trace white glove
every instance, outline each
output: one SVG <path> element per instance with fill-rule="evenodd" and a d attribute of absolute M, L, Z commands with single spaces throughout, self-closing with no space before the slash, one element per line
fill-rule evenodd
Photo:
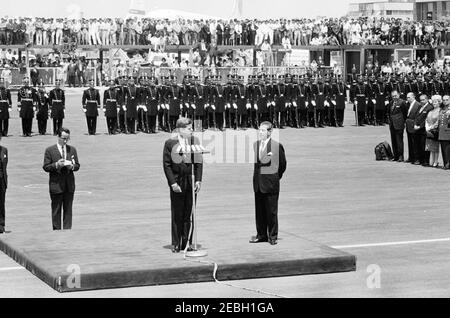
<path fill-rule="evenodd" d="M 226 108 L 231 108 L 230 103 L 227 103 L 226 106 Z"/>
<path fill-rule="evenodd" d="M 120 110 L 120 107 L 117 107 L 117 112 L 121 111 Z"/>
<path fill-rule="evenodd" d="M 254 104 L 255 111 L 256 110 L 258 110 L 258 108 L 257 104 Z"/>
<path fill-rule="evenodd" d="M 12 108 L 8 108 L 8 111 L 11 112 L 12 110 Z"/>
<path fill-rule="evenodd" d="M 145 112 L 149 111 L 148 110 L 146 106 L 143 106 L 144 113 Z"/>
<path fill-rule="evenodd" d="M 292 103 L 294 107 L 297 107 L 297 103 L 295 101 Z"/>
<path fill-rule="evenodd" d="M 329 105 L 328 101 L 325 101 L 324 104 L 325 106 L 329 107 Z"/>
<path fill-rule="evenodd" d="M 83 112 L 86 113 L 87 111 L 87 110 L 83 108 Z"/>
<path fill-rule="evenodd" d="M 180 103 L 180 110 L 184 109 L 183 108 L 183 104 Z"/>
<path fill-rule="evenodd" d="M 189 108 L 189 103 L 185 103 L 186 108 Z"/>
<path fill-rule="evenodd" d="M 336 106 L 336 101 L 334 100 L 330 101 L 332 102 L 332 104 Z"/>
<path fill-rule="evenodd" d="M 354 105 L 357 105 L 358 103 L 355 99 Z"/>
<path fill-rule="evenodd" d="M 104 108 L 102 108 L 103 112 L 106 112 L 106 109 Z"/>
<path fill-rule="evenodd" d="M 33 107 L 33 111 L 36 111 L 36 107 Z"/>
<path fill-rule="evenodd" d="M 205 108 L 208 108 L 210 106 L 209 103 L 206 103 L 205 106 Z"/>
<path fill-rule="evenodd" d="M 166 109 L 169 110 L 170 109 L 170 105 L 169 104 L 165 104 Z"/>
<path fill-rule="evenodd" d="M 375 104 L 376 104 L 376 100 L 374 99 L 372 99 L 372 103 Z"/>
<path fill-rule="evenodd" d="M 269 101 L 267 104 L 267 107 L 270 107 L 271 105 L 271 103 Z"/>
<path fill-rule="evenodd" d="M 310 103 L 314 106 L 316 106 L 316 102 L 314 101 L 313 101 Z"/>
<path fill-rule="evenodd" d="M 158 112 L 161 108 L 161 107 L 159 104 L 157 108 L 158 110 Z"/>
<path fill-rule="evenodd" d="M 127 111 L 127 107 L 126 106 L 122 106 L 123 110 L 126 111 Z"/>
<path fill-rule="evenodd" d="M 271 102 L 272 106 L 275 106 L 275 102 L 273 101 Z"/>
<path fill-rule="evenodd" d="M 211 105 L 211 107 L 213 110 L 217 110 L 216 109 L 215 105 Z"/>
<path fill-rule="evenodd" d="M 247 109 L 250 109 L 251 108 L 251 104 L 249 103 L 247 103 L 246 106 Z"/>
<path fill-rule="evenodd" d="M 191 104 L 191 106 L 193 109 L 197 109 L 196 108 L 195 104 Z"/>
<path fill-rule="evenodd" d="M 289 107 L 289 103 L 286 102 L 285 105 L 286 109 L 287 108 Z"/>
<path fill-rule="evenodd" d="M 233 108 L 236 109 L 237 109 L 237 104 L 235 103 L 233 103 Z"/>
<path fill-rule="evenodd" d="M 307 107 L 309 104 L 309 102 L 306 101 L 305 104 Z"/>
<path fill-rule="evenodd" d="M 385 105 L 388 105 L 389 103 L 389 101 L 385 101 Z"/>

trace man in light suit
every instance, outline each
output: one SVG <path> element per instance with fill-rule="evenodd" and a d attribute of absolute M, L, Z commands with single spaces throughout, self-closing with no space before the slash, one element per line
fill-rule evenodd
<path fill-rule="evenodd" d="M 7 173 L 8 155 L 8 151 L 6 147 L 0 146 L 0 234 L 4 233 L 5 231 L 5 197 L 7 186 Z M 2 134 L 0 134 L 0 142 L 1 140 Z"/>
<path fill-rule="evenodd" d="M 392 100 L 389 105 L 389 126 L 394 157 L 392 161 L 404 162 L 404 147 L 403 138 L 405 127 L 405 122 L 408 110 L 405 101 L 399 98 L 399 94 L 397 90 L 393 90 L 391 94 Z"/>
<path fill-rule="evenodd" d="M 75 181 L 74 172 L 78 171 L 80 167 L 78 159 L 77 152 L 75 148 L 67 144 L 70 139 L 70 130 L 66 128 L 62 128 L 58 133 L 58 140 L 57 144 L 49 147 L 45 151 L 43 167 L 44 171 L 49 172 L 49 186 L 51 201 L 53 230 L 72 229 L 72 206 L 75 189 Z M 64 212 L 63 217 L 63 226 L 61 229 L 61 214 L 62 208 Z"/>
<path fill-rule="evenodd" d="M 257 236 L 251 238 L 250 243 L 268 242 L 272 245 L 276 245 L 278 238 L 278 203 L 280 188 L 280 181 L 286 169 L 287 164 L 284 149 L 282 145 L 271 138 L 272 130 L 272 124 L 269 122 L 262 122 L 259 128 L 259 140 L 254 145 L 255 155 L 255 159 L 253 181 L 253 185 L 255 196 L 255 209 Z"/>
<path fill-rule="evenodd" d="M 192 191 L 192 163 L 194 165 L 194 171 L 195 179 L 194 190 L 196 194 L 200 191 L 203 171 L 202 156 L 198 155 L 193 156 L 194 162 L 192 162 L 192 157 L 187 148 L 192 144 L 199 144 L 198 140 L 192 136 L 192 119 L 181 118 L 176 121 L 176 128 L 177 134 L 165 142 L 163 153 L 163 167 L 170 189 L 172 228 L 172 252 L 177 253 L 185 249 L 188 243 L 192 245 L 192 236 L 189 237 L 190 229 L 192 234 L 191 224 L 192 202 L 193 204 Z"/>
<path fill-rule="evenodd" d="M 409 108 L 408 109 L 406 121 L 406 127 L 408 143 L 408 158 L 405 162 L 413 164 L 415 163 L 417 159 L 414 152 L 415 147 L 414 146 L 414 136 L 415 132 L 414 125 L 415 119 L 422 105 L 416 100 L 415 94 L 411 92 L 407 94 L 407 99 Z"/>

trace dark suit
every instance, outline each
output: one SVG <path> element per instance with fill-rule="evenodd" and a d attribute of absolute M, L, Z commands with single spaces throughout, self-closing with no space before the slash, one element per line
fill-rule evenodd
<path fill-rule="evenodd" d="M 184 155 L 177 152 L 177 148 L 180 146 L 178 138 L 174 137 L 165 142 L 163 153 L 163 169 L 170 188 L 171 210 L 172 246 L 184 249 L 188 241 L 190 226 L 190 222 L 192 210 L 192 186 L 191 182 L 192 164 L 191 155 Z M 202 176 L 203 168 L 201 154 L 194 157 L 194 168 L 195 182 L 202 181 Z M 178 183 L 182 191 L 181 193 L 175 193 L 171 186 Z M 199 144 L 198 140 L 194 140 L 194 144 Z M 191 244 L 192 237 L 189 240 Z"/>
<path fill-rule="evenodd" d="M 77 155 L 76 149 L 72 146 L 66 145 L 66 159 L 72 161 L 73 165 L 73 170 L 69 170 L 67 167 L 57 168 L 56 164 L 62 157 L 62 156 L 58 149 L 57 144 L 46 149 L 44 157 L 43 170 L 49 173 L 49 187 L 51 200 L 53 229 L 56 230 L 61 230 L 61 209 L 63 208 L 64 212 L 63 221 L 63 229 L 71 229 L 72 225 L 72 206 L 75 189 L 75 181 L 74 172 L 79 170 L 80 166 Z"/>
<path fill-rule="evenodd" d="M 262 156 L 260 156 L 260 146 L 261 142 L 259 141 L 254 144 L 255 155 L 255 159 L 253 181 L 253 185 L 255 196 L 255 211 L 257 234 L 257 238 L 263 240 L 277 240 L 278 236 L 278 203 L 280 188 L 280 181 L 286 169 L 287 163 L 283 146 L 277 142 L 271 139 L 268 143 Z M 266 156 L 271 152 L 272 156 Z"/>
<path fill-rule="evenodd" d="M 406 122 L 406 126 L 408 145 L 408 160 L 413 163 L 417 160 L 414 153 L 414 139 L 413 137 L 415 133 L 414 125 L 417 114 L 421 107 L 420 103 L 414 100 L 412 107 L 408 102 L 408 107 L 409 114 L 407 114 Z M 409 109 L 410 107 L 411 109 L 410 111 Z"/>
<path fill-rule="evenodd" d="M 420 107 L 415 118 L 414 125 L 421 127 L 417 130 L 416 130 L 413 136 L 414 154 L 415 159 L 419 161 L 422 164 L 429 164 L 429 159 L 430 153 L 425 151 L 426 135 L 425 122 L 429 112 L 433 110 L 433 106 L 428 103 L 424 108 Z"/>
<path fill-rule="evenodd" d="M 0 172 L 0 233 L 4 231 L 5 223 L 5 197 L 7 186 L 7 172 L 8 156 L 8 152 L 7 148 L 0 146 L 0 167 L 1 165 Z"/>
<path fill-rule="evenodd" d="M 12 105 L 11 94 L 10 90 L 5 88 L 0 88 L 0 135 L 1 133 L 3 137 L 8 135 L 9 121 L 10 116 L 9 113 L 12 108 L 11 105 Z"/>
<path fill-rule="evenodd" d="M 405 128 L 405 122 L 407 114 L 407 107 L 405 101 L 401 99 L 396 100 L 398 101 L 391 101 L 389 108 L 389 125 L 392 144 L 394 159 L 395 160 L 403 159 L 404 147 L 403 140 L 403 136 Z"/>

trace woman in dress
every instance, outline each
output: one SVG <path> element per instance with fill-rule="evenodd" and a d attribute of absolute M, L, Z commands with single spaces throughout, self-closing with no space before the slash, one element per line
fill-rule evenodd
<path fill-rule="evenodd" d="M 427 135 L 425 150 L 430 152 L 430 166 L 434 167 L 438 167 L 439 149 L 439 142 L 436 137 L 437 136 L 439 120 L 440 106 L 442 103 L 442 99 L 440 95 L 433 95 L 432 98 L 432 104 L 434 109 L 429 112 L 426 120 L 425 124 Z"/>

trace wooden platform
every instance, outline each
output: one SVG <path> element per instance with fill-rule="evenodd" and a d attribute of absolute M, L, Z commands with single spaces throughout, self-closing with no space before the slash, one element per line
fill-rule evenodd
<path fill-rule="evenodd" d="M 278 245 L 272 246 L 267 243 L 250 244 L 247 237 L 237 237 L 233 240 L 227 240 L 224 232 L 204 239 L 202 249 L 208 250 L 208 256 L 203 258 L 192 258 L 184 259 L 183 253 L 173 254 L 164 239 L 158 238 L 157 234 L 165 230 L 161 225 L 149 229 L 146 225 L 133 228 L 92 230 L 78 230 L 58 232 L 48 231 L 37 236 L 26 233 L 13 233 L 0 236 L 0 249 L 58 292 L 68 292 L 99 289 L 213 281 L 214 262 L 218 265 L 217 280 L 228 280 L 273 277 L 351 271 L 356 270 L 356 257 L 320 244 L 293 236 L 281 237 Z"/>

